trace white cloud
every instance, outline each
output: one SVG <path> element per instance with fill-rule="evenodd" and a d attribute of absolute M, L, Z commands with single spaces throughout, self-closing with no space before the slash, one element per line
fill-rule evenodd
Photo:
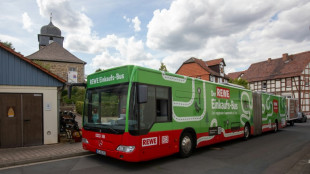
<path fill-rule="evenodd" d="M 65 40 L 64 46 L 71 51 L 93 54 L 93 61 L 88 64 L 95 68 L 99 67 L 104 69 L 125 64 L 135 64 L 158 69 L 162 60 L 170 72 L 175 72 L 183 62 L 192 56 L 206 60 L 223 57 L 227 65 L 226 72 L 248 68 L 251 63 L 265 60 L 269 57 L 276 58 L 287 52 L 291 54 L 308 50 L 310 37 L 309 31 L 310 3 L 306 0 L 283 0 L 275 2 L 271 1 L 225 0 L 197 0 L 193 1 L 183 0 L 173 0 L 169 8 L 155 10 L 152 17 L 147 26 L 146 43 L 141 33 L 135 37 L 124 37 L 128 32 L 117 34 L 107 30 L 105 35 L 98 34 L 93 28 L 93 22 L 87 14 L 87 10 L 82 5 L 78 8 L 72 8 L 69 0 L 57 0 L 53 1 L 43 0 L 37 0 L 41 16 L 49 18 L 51 11 L 53 15 L 53 23 L 62 30 Z M 141 31 L 141 20 L 137 17 L 131 18 L 122 16 L 131 29 L 136 32 Z M 134 16 L 138 14 L 129 14 Z M 151 54 L 146 51 L 151 51 Z"/>
<path fill-rule="evenodd" d="M 264 37 L 275 38 L 279 38 L 289 40 L 294 40 L 297 42 L 301 42 L 305 40 L 310 40 L 309 25 L 310 13 L 306 12 L 309 11 L 310 7 L 310 2 L 307 2 L 309 3 L 299 5 L 292 8 L 284 11 L 278 14 L 277 16 L 277 20 L 271 22 L 265 27 L 265 31 L 262 33 Z"/>
<path fill-rule="evenodd" d="M 167 9 L 156 10 L 152 19 L 148 25 L 147 42 L 147 46 L 158 51 L 164 51 L 169 55 L 164 57 L 163 61 L 171 72 L 175 72 L 183 62 L 192 56 L 207 60 L 223 57 L 226 63 L 228 72 L 247 68 L 252 63 L 265 60 L 269 57 L 277 58 L 282 56 L 282 52 L 291 54 L 304 51 L 309 50 L 310 33 L 309 33 L 310 3 L 306 0 L 299 0 L 293 1 L 283 0 L 279 2 L 267 1 L 258 1 L 236 0 L 227 1 L 223 0 L 211 1 L 199 0 L 193 1 L 181 0 L 177 0 L 172 2 L 171 6 Z"/>
<path fill-rule="evenodd" d="M 214 1 L 210 1 L 198 0 L 194 1 L 178 0 L 173 2 L 168 10 L 155 10 L 153 18 L 148 25 L 147 44 L 150 48 L 176 51 L 181 50 L 193 50 L 201 48 L 209 37 L 218 36 L 228 36 L 231 34 L 239 32 L 255 21 L 259 20 L 263 16 L 268 15 L 268 9 L 272 8 L 273 3 L 266 3 L 262 4 L 253 0 L 251 4 L 247 0 L 229 1 L 222 0 Z M 162 40 L 166 40 L 163 44 Z"/>
<path fill-rule="evenodd" d="M 145 44 L 141 40 L 137 40 L 133 37 L 126 38 L 118 36 L 114 34 L 107 35 L 104 37 L 99 37 L 96 32 L 92 30 L 92 20 L 82 11 L 77 11 L 72 9 L 68 0 L 58 0 L 54 1 L 42 0 L 37 0 L 37 3 L 40 9 L 40 14 L 45 17 L 49 17 L 51 11 L 53 14 L 53 23 L 67 34 L 63 45 L 71 51 L 82 52 L 95 55 L 90 64 L 93 69 L 101 68 L 105 69 L 127 64 L 132 64 L 143 65 L 152 58 L 152 55 L 145 52 Z M 140 31 L 140 21 L 137 16 L 132 20 L 123 15 L 123 19 L 134 24 L 135 31 Z"/>
<path fill-rule="evenodd" d="M 123 19 L 127 21 L 125 22 L 130 22 L 130 18 L 126 17 L 128 16 L 123 16 Z"/>
<path fill-rule="evenodd" d="M 23 25 L 23 29 L 25 29 L 29 32 L 32 32 L 33 31 L 32 26 L 33 25 L 32 21 L 27 12 L 24 12 L 22 16 Z"/>
<path fill-rule="evenodd" d="M 100 55 L 95 56 L 95 58 L 93 58 L 91 65 L 94 69 L 100 68 L 105 69 L 122 65 L 127 62 L 124 62 L 121 58 L 117 57 L 114 57 L 110 54 L 108 50 L 104 50 Z"/>
<path fill-rule="evenodd" d="M 137 41 L 134 37 L 126 38 L 118 38 L 117 36 L 113 35 L 108 35 L 107 37 L 97 41 L 98 44 L 101 45 L 101 54 L 96 56 L 92 61 L 91 65 L 94 69 L 101 68 L 105 69 L 110 68 L 115 66 L 119 66 L 128 64 L 132 64 L 151 67 L 153 66 L 149 66 L 148 62 L 153 61 L 154 64 L 154 62 L 152 55 L 149 54 L 144 51 L 144 45 L 142 41 L 140 40 Z M 111 50 L 115 52 L 108 51 Z M 157 60 L 154 61 L 157 62 Z"/>
<path fill-rule="evenodd" d="M 133 25 L 134 31 L 137 32 L 141 31 L 141 26 L 140 28 L 141 22 L 137 16 L 136 17 L 132 19 L 127 17 L 128 16 L 123 16 L 123 19 L 127 22 L 129 23 L 130 21 Z"/>
<path fill-rule="evenodd" d="M 141 26 L 141 22 L 137 16 L 133 19 L 132 20 L 133 25 L 134 23 L 134 28 L 135 32 L 137 32 L 141 31 L 140 24 Z"/>
<path fill-rule="evenodd" d="M 13 47 L 14 46 L 14 42 L 15 43 L 19 44 L 23 42 L 22 41 L 20 38 L 14 37 L 8 35 L 4 35 L 0 34 L 0 40 L 3 42 L 9 42 L 13 43 Z"/>
<path fill-rule="evenodd" d="M 39 7 L 41 17 L 42 16 L 48 18 L 50 17 L 50 13 L 52 13 L 53 19 L 53 23 L 58 27 L 65 31 L 69 34 L 71 33 L 75 33 L 86 35 L 90 35 L 91 33 L 92 22 L 90 18 L 81 11 L 78 11 L 71 8 L 69 0 L 56 0 L 52 1 L 46 0 L 37 0 L 37 3 Z"/>

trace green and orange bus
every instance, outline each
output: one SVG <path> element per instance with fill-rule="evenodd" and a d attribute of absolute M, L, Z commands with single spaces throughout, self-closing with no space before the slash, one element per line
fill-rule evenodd
<path fill-rule="evenodd" d="M 238 138 L 248 139 L 252 135 L 258 135 L 266 131 L 276 131 L 286 125 L 286 113 L 285 98 L 265 93 L 254 92 L 235 86 L 215 83 L 194 78 L 159 71 L 137 66 L 128 65 L 98 72 L 87 77 L 87 90 L 84 105 L 82 139 L 83 148 L 95 153 L 127 161 L 136 162 L 149 160 L 177 153 L 182 157 L 187 157 L 191 155 L 194 149 L 216 143 Z"/>

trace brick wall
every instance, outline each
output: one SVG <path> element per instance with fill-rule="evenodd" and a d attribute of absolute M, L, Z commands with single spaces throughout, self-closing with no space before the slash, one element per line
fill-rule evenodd
<path fill-rule="evenodd" d="M 205 70 L 199 65 L 195 63 L 191 63 L 187 64 L 183 64 L 180 68 L 176 73 L 177 74 L 183 75 L 186 76 L 198 78 L 198 77 L 204 80 L 208 80 L 209 82 L 209 73 Z"/>
<path fill-rule="evenodd" d="M 61 62 L 56 62 L 44 61 L 40 61 L 41 63 L 47 67 L 49 67 L 49 70 L 53 73 L 57 75 L 66 80 L 68 80 L 68 74 L 69 68 L 75 68 L 77 72 L 78 76 L 77 82 L 79 83 L 83 83 L 85 81 L 84 78 L 84 64 L 73 63 Z"/>

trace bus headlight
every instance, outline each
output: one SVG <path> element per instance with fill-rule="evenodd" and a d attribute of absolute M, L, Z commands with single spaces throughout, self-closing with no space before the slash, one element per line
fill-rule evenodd
<path fill-rule="evenodd" d="M 82 142 L 88 144 L 89 144 L 88 140 L 86 138 L 82 138 Z"/>
<path fill-rule="evenodd" d="M 117 151 L 129 153 L 133 152 L 135 148 L 135 146 L 126 146 L 120 145 L 119 147 L 118 145 Z"/>

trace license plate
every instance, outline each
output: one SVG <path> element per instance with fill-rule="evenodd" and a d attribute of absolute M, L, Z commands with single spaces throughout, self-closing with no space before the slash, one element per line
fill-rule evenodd
<path fill-rule="evenodd" d="M 101 150 L 98 150 L 97 148 L 96 153 L 98 154 L 106 156 L 106 152 Z"/>

